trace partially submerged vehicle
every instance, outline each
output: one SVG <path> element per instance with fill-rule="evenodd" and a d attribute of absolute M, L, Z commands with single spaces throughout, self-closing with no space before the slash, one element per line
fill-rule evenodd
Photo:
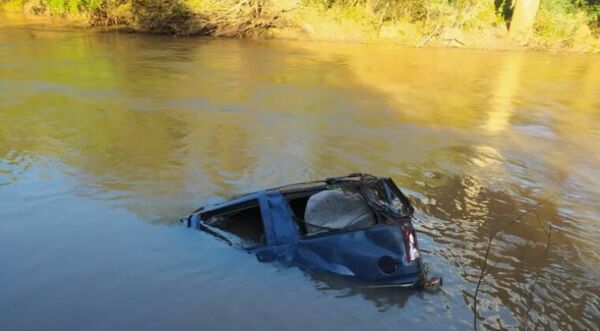
<path fill-rule="evenodd" d="M 411 222 L 413 208 L 407 198 L 390 178 L 378 177 L 359 173 L 317 181 L 289 185 L 241 195 L 219 204 L 200 208 L 191 215 L 182 219 L 187 225 L 207 232 L 231 245 L 254 253 L 260 261 L 277 261 L 287 265 L 294 265 L 310 271 L 324 271 L 369 282 L 397 286 L 420 286 L 425 284 L 415 231 Z"/>

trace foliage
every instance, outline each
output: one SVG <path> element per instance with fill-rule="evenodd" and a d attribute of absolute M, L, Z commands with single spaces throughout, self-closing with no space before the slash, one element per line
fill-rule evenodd
<path fill-rule="evenodd" d="M 536 37 L 542 45 L 548 46 L 573 47 L 577 44 L 586 47 L 596 47 L 597 41 L 592 35 L 592 32 L 589 27 L 589 23 L 593 21 L 590 17 L 590 13 L 583 10 L 583 3 L 578 0 L 541 0 L 540 7 L 535 26 Z"/>
<path fill-rule="evenodd" d="M 151 32 L 158 33 L 187 34 L 183 32 L 191 27 L 193 18 L 193 14 L 185 4 L 177 0 L 133 0 L 131 6 L 134 19 L 136 24 Z"/>
<path fill-rule="evenodd" d="M 478 29 L 494 25 L 499 21 L 494 6 L 493 2 L 480 0 L 362 0 L 305 0 L 305 4 L 309 6 L 318 6 L 332 10 L 336 10 L 341 14 L 353 19 L 365 19 L 378 24 L 382 22 L 407 22 L 424 26 L 435 27 L 443 26 L 470 29 Z"/>
<path fill-rule="evenodd" d="M 511 19 L 513 0 L 202 0 L 0 0 L 0 7 L 5 9 L 24 8 L 33 13 L 57 16 L 86 16 L 91 25 L 127 27 L 148 32 L 175 34 L 203 34 L 229 36 L 257 36 L 272 28 L 294 25 L 309 33 L 315 33 L 311 25 L 322 25 L 316 33 L 326 34 L 343 39 L 353 35 L 393 38 L 403 37 L 415 44 L 422 44 L 431 40 L 446 40 L 449 33 L 452 40 L 462 33 L 478 33 L 483 36 L 494 36 L 500 38 L 505 34 Z M 536 38 L 543 43 L 568 46 L 587 38 L 589 27 L 600 34 L 600 0 L 542 0 L 535 24 Z M 283 15 L 293 8 L 300 8 L 298 15 Z M 311 22 L 304 20 L 307 12 L 311 12 Z"/>
<path fill-rule="evenodd" d="M 600 30 L 600 0 L 573 0 L 576 5 L 580 8 L 584 9 L 587 14 L 589 18 L 589 22 L 592 28 L 595 28 L 596 30 Z"/>
<path fill-rule="evenodd" d="M 22 11 L 22 9 L 24 5 L 24 0 L 0 0 L 0 10 L 3 10 L 9 12 L 15 12 Z"/>

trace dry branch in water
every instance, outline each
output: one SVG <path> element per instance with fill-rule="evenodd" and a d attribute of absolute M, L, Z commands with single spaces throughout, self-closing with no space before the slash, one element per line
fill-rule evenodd
<path fill-rule="evenodd" d="M 541 200 L 530 208 L 523 211 L 519 214 L 511 221 L 490 232 L 489 238 L 484 257 L 473 298 L 473 329 L 477 331 L 477 299 L 483 279 L 488 271 L 488 261 L 493 241 L 500 232 L 506 229 L 522 219 L 526 215 L 533 213 L 537 216 L 535 212 L 538 208 L 555 197 L 554 195 L 553 195 L 545 199 Z M 544 251 L 544 257 L 545 259 L 550 246 L 550 242 L 552 227 L 549 223 L 545 253 Z M 536 274 L 536 276 L 530 290 L 528 297 L 527 305 L 530 306 L 537 279 L 539 274 Z M 529 315 L 529 308 L 528 306 L 525 318 L 525 328 Z"/>
<path fill-rule="evenodd" d="M 540 273 L 539 272 L 535 274 L 533 283 L 530 288 L 527 298 L 526 303 L 526 310 L 525 315 L 522 322 L 524 331 L 528 329 L 527 324 L 529 320 L 529 316 L 533 299 L 533 295 L 537 284 Z M 548 224 L 547 236 L 545 248 L 543 257 L 545 262 L 551 244 L 552 224 Z M 542 225 L 537 213 L 534 213 L 538 222 Z"/>

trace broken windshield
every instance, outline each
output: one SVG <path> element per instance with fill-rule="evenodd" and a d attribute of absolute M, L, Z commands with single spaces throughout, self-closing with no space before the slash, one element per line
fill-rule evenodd
<path fill-rule="evenodd" d="M 305 235 L 311 235 L 331 231 L 363 228 L 382 223 L 403 222 L 409 220 L 412 213 L 412 208 L 406 198 L 390 179 L 367 176 L 361 176 L 360 180 L 350 179 L 344 179 L 329 182 L 326 188 L 316 192 L 309 192 L 304 196 L 295 195 L 294 198 L 287 198 L 288 202 L 294 214 L 300 232 Z"/>

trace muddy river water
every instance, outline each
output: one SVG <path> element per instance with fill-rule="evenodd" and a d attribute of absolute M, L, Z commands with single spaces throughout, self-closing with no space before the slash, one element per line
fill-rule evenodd
<path fill-rule="evenodd" d="M 473 328 L 473 299 L 490 234 L 496 231 L 477 299 L 476 321 L 479 329 L 597 329 L 600 319 L 600 56 L 407 48 L 353 44 L 179 38 L 71 30 L 2 18 L 0 25 L 0 330 L 174 330 L 178 329 L 359 330 L 439 329 L 462 330 Z M 430 273 L 445 276 L 441 292 L 364 288 L 335 277 L 308 275 L 297 269 L 259 263 L 254 256 L 232 249 L 207 234 L 181 227 L 176 220 L 199 206 L 240 192 L 359 171 L 389 176 L 409 195 L 417 209 L 415 220 L 423 256 Z"/>

